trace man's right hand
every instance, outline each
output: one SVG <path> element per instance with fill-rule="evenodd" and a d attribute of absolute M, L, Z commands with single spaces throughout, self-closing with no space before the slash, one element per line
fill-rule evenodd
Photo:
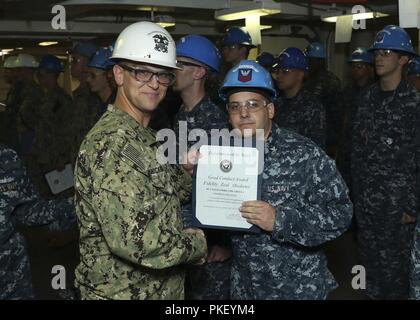
<path fill-rule="evenodd" d="M 206 258 L 208 253 L 207 250 L 207 241 L 204 233 L 201 229 L 191 228 L 187 228 L 183 230 L 186 233 L 197 235 L 200 237 L 200 236 L 204 238 L 206 243 L 206 251 L 203 257 L 195 263 L 193 264 L 199 266 L 205 264 L 206 262 Z"/>
<path fill-rule="evenodd" d="M 194 165 L 197 163 L 199 158 L 200 158 L 200 154 L 198 150 L 191 149 L 188 153 L 184 155 L 183 160 L 182 166 L 186 172 L 192 176 L 193 174 Z"/>

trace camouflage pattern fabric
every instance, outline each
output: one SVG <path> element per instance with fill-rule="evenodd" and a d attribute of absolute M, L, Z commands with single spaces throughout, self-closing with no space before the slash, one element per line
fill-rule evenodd
<path fill-rule="evenodd" d="M 361 264 L 366 268 L 367 280 L 367 295 L 372 298 L 385 299 L 404 299 L 408 297 L 409 282 L 408 271 L 411 247 L 413 238 L 414 224 L 401 224 L 402 214 L 418 215 L 419 179 L 419 158 L 420 154 L 419 121 L 419 93 L 405 81 L 401 81 L 396 91 L 382 92 L 378 82 L 370 87 L 362 98 L 353 128 L 353 135 L 351 161 L 352 184 L 356 218 L 358 226 L 358 241 Z"/>
<path fill-rule="evenodd" d="M 411 255 L 411 263 L 410 284 L 410 298 L 420 300 L 420 220 L 419 220 L 416 227 L 413 247 Z"/>
<path fill-rule="evenodd" d="M 186 294 L 187 299 L 202 300 L 230 299 L 230 260 L 223 262 L 215 262 L 207 264 L 203 266 L 191 266 L 187 269 Z M 204 97 L 191 111 L 187 111 L 182 105 L 175 118 L 175 126 L 174 130 L 179 142 L 179 122 L 183 121 L 187 123 L 187 136 L 194 129 L 204 129 L 209 136 L 212 129 L 221 129 L 228 128 L 228 122 L 227 115 L 214 104 L 209 97 Z M 213 245 L 218 245 L 230 248 L 230 242 L 229 235 L 225 232 L 208 230 L 205 232 L 208 241 L 209 251 Z M 181 207 L 185 227 L 191 226 L 192 208 L 190 203 Z M 195 141 L 184 141 L 187 145 L 188 149 L 192 147 Z"/>
<path fill-rule="evenodd" d="M 53 196 L 44 175 L 49 172 L 56 169 L 58 165 L 62 166 L 71 162 L 71 155 L 69 146 L 71 141 L 71 133 L 70 129 L 73 110 L 73 102 L 70 96 L 59 86 L 54 89 L 46 91 L 43 99 L 39 108 L 40 109 L 39 120 L 35 128 L 35 135 L 33 145 L 33 156 L 36 162 L 35 170 L 31 173 L 35 187 L 39 192 L 43 198 L 51 199 L 57 197 L 65 198 L 72 196 L 72 192 L 66 191 L 62 194 Z"/>
<path fill-rule="evenodd" d="M 316 96 L 304 90 L 300 90 L 296 96 L 292 98 L 281 97 L 276 104 L 275 122 L 281 127 L 291 130 L 312 140 L 321 148 L 325 149 L 326 139 L 326 114 L 324 106 L 319 101 Z"/>
<path fill-rule="evenodd" d="M 191 189 L 191 179 L 187 173 L 168 164 L 160 165 L 156 160 L 158 144 L 153 130 L 141 126 L 131 116 L 110 104 L 107 111 L 88 134 L 81 146 L 75 169 L 76 210 L 80 232 L 80 263 L 76 269 L 76 285 L 79 289 L 83 299 L 184 299 L 184 278 L 185 268 L 181 264 L 191 262 L 196 262 L 206 254 L 206 244 L 203 238 L 196 235 L 183 232 L 180 211 L 180 203 L 189 200 Z"/>
<path fill-rule="evenodd" d="M 238 233 L 232 237 L 233 253 L 231 290 L 233 299 L 324 299 L 337 285 L 327 266 L 327 260 L 321 248 L 322 244 L 338 237 L 349 227 L 352 215 L 352 205 L 348 196 L 348 191 L 332 160 L 318 147 L 308 139 L 288 130 L 279 128 L 274 122 L 265 147 L 265 157 L 262 178 L 261 200 L 270 203 L 276 210 L 276 217 L 273 231 L 256 234 Z"/>
<path fill-rule="evenodd" d="M 318 97 L 319 100 L 325 108 L 326 112 L 327 139 L 326 146 L 329 155 L 334 156 L 340 134 L 340 132 L 342 125 L 342 109 L 341 86 L 340 80 L 331 71 L 324 70 L 313 76 L 309 76 L 305 83 L 305 87 L 309 92 Z"/>
<path fill-rule="evenodd" d="M 57 231 L 68 229 L 75 224 L 75 214 L 72 200 L 50 201 L 42 200 L 34 189 L 25 169 L 16 152 L 0 144 L 0 289 L 0 300 L 7 299 L 33 299 L 33 294 L 29 264 L 24 237 L 16 231 L 16 224 L 23 224 L 27 226 L 49 225 L 50 231 Z"/>

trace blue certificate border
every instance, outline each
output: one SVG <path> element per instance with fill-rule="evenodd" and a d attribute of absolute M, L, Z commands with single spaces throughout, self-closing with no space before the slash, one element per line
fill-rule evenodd
<path fill-rule="evenodd" d="M 196 173 L 198 165 L 195 163 L 194 167 L 192 179 L 192 214 L 193 218 L 192 225 L 195 227 L 203 229 L 214 229 L 231 231 L 235 231 L 253 233 L 262 233 L 262 229 L 255 225 L 253 225 L 249 228 L 242 228 L 228 227 L 209 225 L 202 224 L 196 217 Z M 261 196 L 262 174 L 263 170 L 260 170 L 261 174 L 258 174 L 257 185 L 257 200 L 261 200 Z M 264 149 L 264 147 L 263 150 L 259 150 L 259 161 L 258 166 L 264 165 Z M 254 140 L 251 147 L 257 148 Z M 230 147 L 231 146 L 235 147 L 239 147 L 241 146 L 236 146 L 231 143 Z M 262 161 L 263 163 L 260 163 Z"/>

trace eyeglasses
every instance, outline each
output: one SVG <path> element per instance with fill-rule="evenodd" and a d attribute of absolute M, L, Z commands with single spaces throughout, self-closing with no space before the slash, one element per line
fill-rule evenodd
<path fill-rule="evenodd" d="M 235 44 L 231 44 L 233 45 L 222 45 L 222 50 L 231 50 L 235 49 L 239 47 L 239 45 Z"/>
<path fill-rule="evenodd" d="M 203 67 L 203 66 L 196 63 L 189 62 L 185 61 L 177 61 L 177 65 L 178 67 L 183 69 L 185 67 L 183 66 L 188 66 Z"/>
<path fill-rule="evenodd" d="M 105 75 L 107 73 L 103 71 L 102 72 L 100 71 L 96 72 L 88 72 L 87 75 L 88 78 L 96 79 L 97 78 Z"/>
<path fill-rule="evenodd" d="M 358 69 L 364 69 L 368 66 L 366 64 L 360 63 L 352 63 L 351 66 L 351 68 Z"/>
<path fill-rule="evenodd" d="M 123 64 L 119 64 L 119 66 L 127 71 L 131 72 L 136 80 L 140 82 L 147 82 L 151 81 L 152 77 L 156 75 L 158 83 L 165 86 L 169 86 L 173 84 L 175 80 L 175 76 L 176 77 L 174 73 L 165 71 L 155 72 L 146 69 L 134 68 Z"/>
<path fill-rule="evenodd" d="M 234 101 L 235 102 L 228 102 L 226 106 L 227 107 L 227 111 L 231 114 L 236 114 L 240 112 L 242 108 L 243 107 L 244 107 L 250 112 L 255 112 L 267 106 L 268 102 L 264 100 L 256 100 L 252 99 L 254 100 L 248 100 L 243 103 Z"/>
<path fill-rule="evenodd" d="M 276 73 L 280 73 L 287 74 L 291 73 L 295 70 L 294 69 L 286 68 L 274 67 L 273 71 Z"/>
<path fill-rule="evenodd" d="M 393 50 L 389 50 L 389 49 L 384 50 L 380 49 L 382 50 L 375 50 L 374 53 L 374 57 L 380 56 L 382 57 L 386 57 L 390 56 L 392 52 L 394 52 Z"/>

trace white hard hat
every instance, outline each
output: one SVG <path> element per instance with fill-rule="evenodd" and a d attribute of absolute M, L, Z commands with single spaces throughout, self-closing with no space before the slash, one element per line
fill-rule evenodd
<path fill-rule="evenodd" d="M 5 60 L 3 66 L 3 67 L 8 69 L 12 68 L 16 68 L 16 61 L 17 57 L 15 56 L 8 56 Z"/>
<path fill-rule="evenodd" d="M 174 40 L 166 30 L 155 23 L 143 21 L 132 24 L 127 27 L 121 32 L 116 41 L 112 57 L 112 60 L 125 59 L 137 62 L 149 63 L 152 64 L 176 69 L 180 69 L 176 65 L 176 49 Z"/>
<path fill-rule="evenodd" d="M 32 68 L 36 68 L 38 67 L 38 63 L 34 57 L 32 55 L 28 54 L 20 53 L 16 58 L 16 67 L 23 67 Z"/>

